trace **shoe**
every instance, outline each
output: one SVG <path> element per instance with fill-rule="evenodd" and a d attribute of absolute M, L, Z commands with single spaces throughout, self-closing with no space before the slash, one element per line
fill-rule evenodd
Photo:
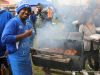
<path fill-rule="evenodd" d="M 75 72 L 72 72 L 72 75 L 75 75 Z"/>
<path fill-rule="evenodd" d="M 94 75 L 100 75 L 99 72 L 94 72 Z"/>
<path fill-rule="evenodd" d="M 82 70 L 83 74 L 85 75 L 89 75 L 87 71 L 86 73 L 86 70 Z"/>
<path fill-rule="evenodd" d="M 94 69 L 94 67 L 92 63 L 89 63 L 88 65 L 90 69 Z"/>

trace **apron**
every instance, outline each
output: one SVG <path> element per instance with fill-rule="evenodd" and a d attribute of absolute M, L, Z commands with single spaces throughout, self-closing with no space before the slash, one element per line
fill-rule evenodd
<path fill-rule="evenodd" d="M 30 56 L 30 50 L 29 41 L 29 37 L 28 37 L 26 38 L 25 38 L 20 41 L 18 42 L 20 42 L 18 47 L 17 51 L 12 54 L 8 54 L 8 55 L 10 62 L 12 70 L 13 75 L 32 75 L 31 61 Z M 24 24 L 22 23 L 18 17 L 16 17 L 18 21 L 19 23 L 20 21 L 20 23 L 23 28 L 23 33 L 24 33 L 26 29 Z"/>

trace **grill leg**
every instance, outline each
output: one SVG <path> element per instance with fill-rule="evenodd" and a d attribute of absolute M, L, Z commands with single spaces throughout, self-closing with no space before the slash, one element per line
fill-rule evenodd
<path fill-rule="evenodd" d="M 45 73 L 45 75 L 52 75 L 50 71 L 50 69 L 48 69 L 45 67 L 42 68 L 42 69 Z"/>

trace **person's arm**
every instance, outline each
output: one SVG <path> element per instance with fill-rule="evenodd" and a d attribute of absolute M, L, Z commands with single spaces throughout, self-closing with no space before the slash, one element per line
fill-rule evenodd
<path fill-rule="evenodd" d="M 8 54 L 6 49 L 4 56 L 6 57 Z"/>
<path fill-rule="evenodd" d="M 17 28 L 15 24 L 15 23 L 10 20 L 6 25 L 3 31 L 1 39 L 2 43 L 7 44 L 12 43 L 16 43 L 16 34 L 15 36 L 17 29 Z"/>
<path fill-rule="evenodd" d="M 84 32 L 84 26 L 82 25 L 80 25 L 79 30 L 79 32 L 82 32 L 84 34 L 85 30 Z M 86 36 L 84 35 L 84 40 L 89 41 L 93 40 L 88 36 Z"/>
<path fill-rule="evenodd" d="M 22 40 L 24 38 L 32 35 L 32 29 L 30 30 L 26 30 L 25 33 L 18 35 L 17 34 L 17 33 L 19 26 L 17 26 L 15 21 L 11 21 L 7 23 L 2 34 L 2 35 L 1 39 L 2 43 L 7 44 L 12 44 L 17 42 L 18 41 Z"/>
<path fill-rule="evenodd" d="M 21 40 L 32 35 L 32 29 L 30 30 L 26 30 L 25 33 L 18 35 L 16 35 L 16 42 Z"/>
<path fill-rule="evenodd" d="M 45 10 L 44 9 L 41 13 L 41 15 L 44 19 L 48 20 L 49 19 L 47 13 L 49 13 Z"/>

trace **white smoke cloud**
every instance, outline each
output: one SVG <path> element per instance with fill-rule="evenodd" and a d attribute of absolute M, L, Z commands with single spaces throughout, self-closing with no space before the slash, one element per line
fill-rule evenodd
<path fill-rule="evenodd" d="M 58 0 L 59 4 L 61 5 L 66 4 L 64 5 L 69 5 L 75 3 L 80 3 L 80 2 L 81 1 L 81 3 L 85 3 L 87 2 L 87 0 Z M 52 2 L 52 0 L 48 0 L 46 1 Z"/>

